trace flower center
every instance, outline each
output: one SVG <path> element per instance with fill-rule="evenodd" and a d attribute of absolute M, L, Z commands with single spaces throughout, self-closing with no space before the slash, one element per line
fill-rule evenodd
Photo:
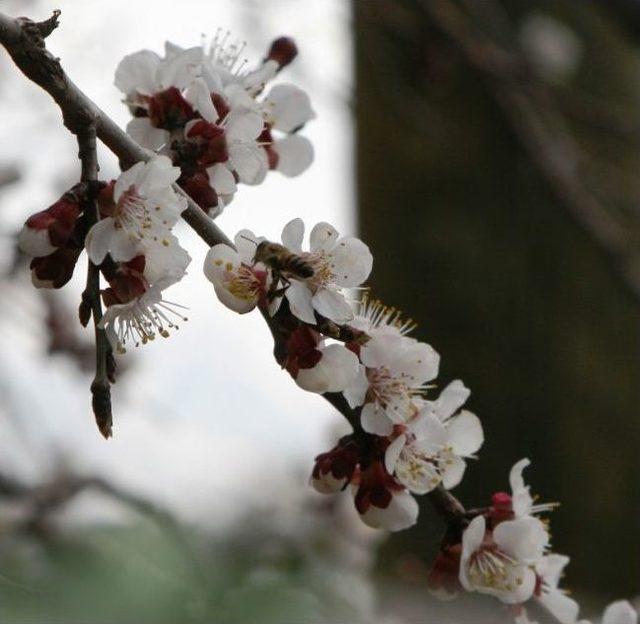
<path fill-rule="evenodd" d="M 236 298 L 247 301 L 252 301 L 259 298 L 264 286 L 263 280 L 249 267 L 242 265 L 234 272 L 232 263 L 227 263 L 224 278 L 226 289 Z"/>
<path fill-rule="evenodd" d="M 117 203 L 113 217 L 116 228 L 126 230 L 139 239 L 145 238 L 145 231 L 151 228 L 153 221 L 149 210 L 144 200 L 139 194 L 135 186 L 131 186 L 128 190 L 124 192 Z"/>
<path fill-rule="evenodd" d="M 472 583 L 477 587 L 482 587 L 499 591 L 513 591 L 516 587 L 522 583 L 522 578 L 518 577 L 514 580 L 510 573 L 511 569 L 516 563 L 513 559 L 500 550 L 495 544 L 483 546 L 471 556 L 469 563 L 469 577 Z"/>

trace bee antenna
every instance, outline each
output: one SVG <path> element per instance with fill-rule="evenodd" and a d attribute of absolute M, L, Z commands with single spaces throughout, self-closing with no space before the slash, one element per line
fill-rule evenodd
<path fill-rule="evenodd" d="M 258 245 L 258 243 L 254 240 L 246 236 L 242 235 L 240 235 L 240 238 L 242 238 L 252 243 L 257 247 Z"/>

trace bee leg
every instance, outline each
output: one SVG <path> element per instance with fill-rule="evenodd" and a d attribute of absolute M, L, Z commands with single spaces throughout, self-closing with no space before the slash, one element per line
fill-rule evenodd
<path fill-rule="evenodd" d="M 273 282 L 269 290 L 268 297 L 268 301 L 273 301 L 275 298 L 283 296 L 285 294 L 291 283 L 289 279 L 284 276 L 279 274 L 277 279 Z M 284 284 L 281 288 L 277 288 L 277 285 L 281 282 Z"/>

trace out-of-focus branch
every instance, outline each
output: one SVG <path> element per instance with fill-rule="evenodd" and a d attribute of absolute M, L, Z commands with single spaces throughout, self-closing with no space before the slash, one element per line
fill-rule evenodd
<path fill-rule="evenodd" d="M 62 110 L 65 125 L 75 134 L 84 128 L 88 119 L 94 124 L 98 137 L 121 161 L 124 166 L 149 159 L 153 154 L 139 146 L 102 111 L 67 77 L 58 60 L 45 49 L 43 39 L 33 36 L 23 28 L 24 20 L 20 22 L 0 13 L 0 42 L 7 50 L 16 64 L 25 75 L 50 94 Z M 212 246 L 221 243 L 234 247 L 230 240 L 183 190 L 176 186 L 176 190 L 188 199 L 188 207 L 182 214 L 183 218 L 208 246 Z M 451 530 L 459 530 L 466 522 L 464 506 L 448 491 L 440 487 L 428 495 L 428 499 Z M 361 431 L 359 413 L 348 406 L 340 394 L 324 394 L 325 399 L 341 412 L 357 432 Z M 263 314 L 274 337 L 277 355 L 279 334 L 267 314 Z"/>
<path fill-rule="evenodd" d="M 83 477 L 68 475 L 61 476 L 48 483 L 31 487 L 8 475 L 0 474 L 0 499 L 22 504 L 26 507 L 26 512 L 19 524 L 22 529 L 40 531 L 45 528 L 52 514 L 59 511 L 84 491 L 93 491 L 103 494 L 140 514 L 151 518 L 167 527 L 177 528 L 177 523 L 171 514 L 145 498 L 123 489 L 100 477 Z"/>
<path fill-rule="evenodd" d="M 524 57 L 516 50 L 506 50 L 474 28 L 468 16 L 452 0 L 420 0 L 419 4 L 425 15 L 455 46 L 463 55 L 467 63 L 485 77 L 490 90 L 507 121 L 552 191 L 574 219 L 610 258 L 617 267 L 634 296 L 640 300 L 640 252 L 626 227 L 614 217 L 584 185 L 581 176 L 582 153 L 557 107 L 550 90 L 537 78 Z"/>

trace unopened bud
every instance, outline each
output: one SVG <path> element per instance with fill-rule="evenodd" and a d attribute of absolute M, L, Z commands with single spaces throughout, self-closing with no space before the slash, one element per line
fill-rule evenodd
<path fill-rule="evenodd" d="M 292 62 L 297 55 L 298 51 L 297 47 L 293 39 L 289 37 L 283 36 L 273 41 L 269 50 L 266 60 L 273 60 L 278 64 L 280 69 L 284 68 Z"/>

